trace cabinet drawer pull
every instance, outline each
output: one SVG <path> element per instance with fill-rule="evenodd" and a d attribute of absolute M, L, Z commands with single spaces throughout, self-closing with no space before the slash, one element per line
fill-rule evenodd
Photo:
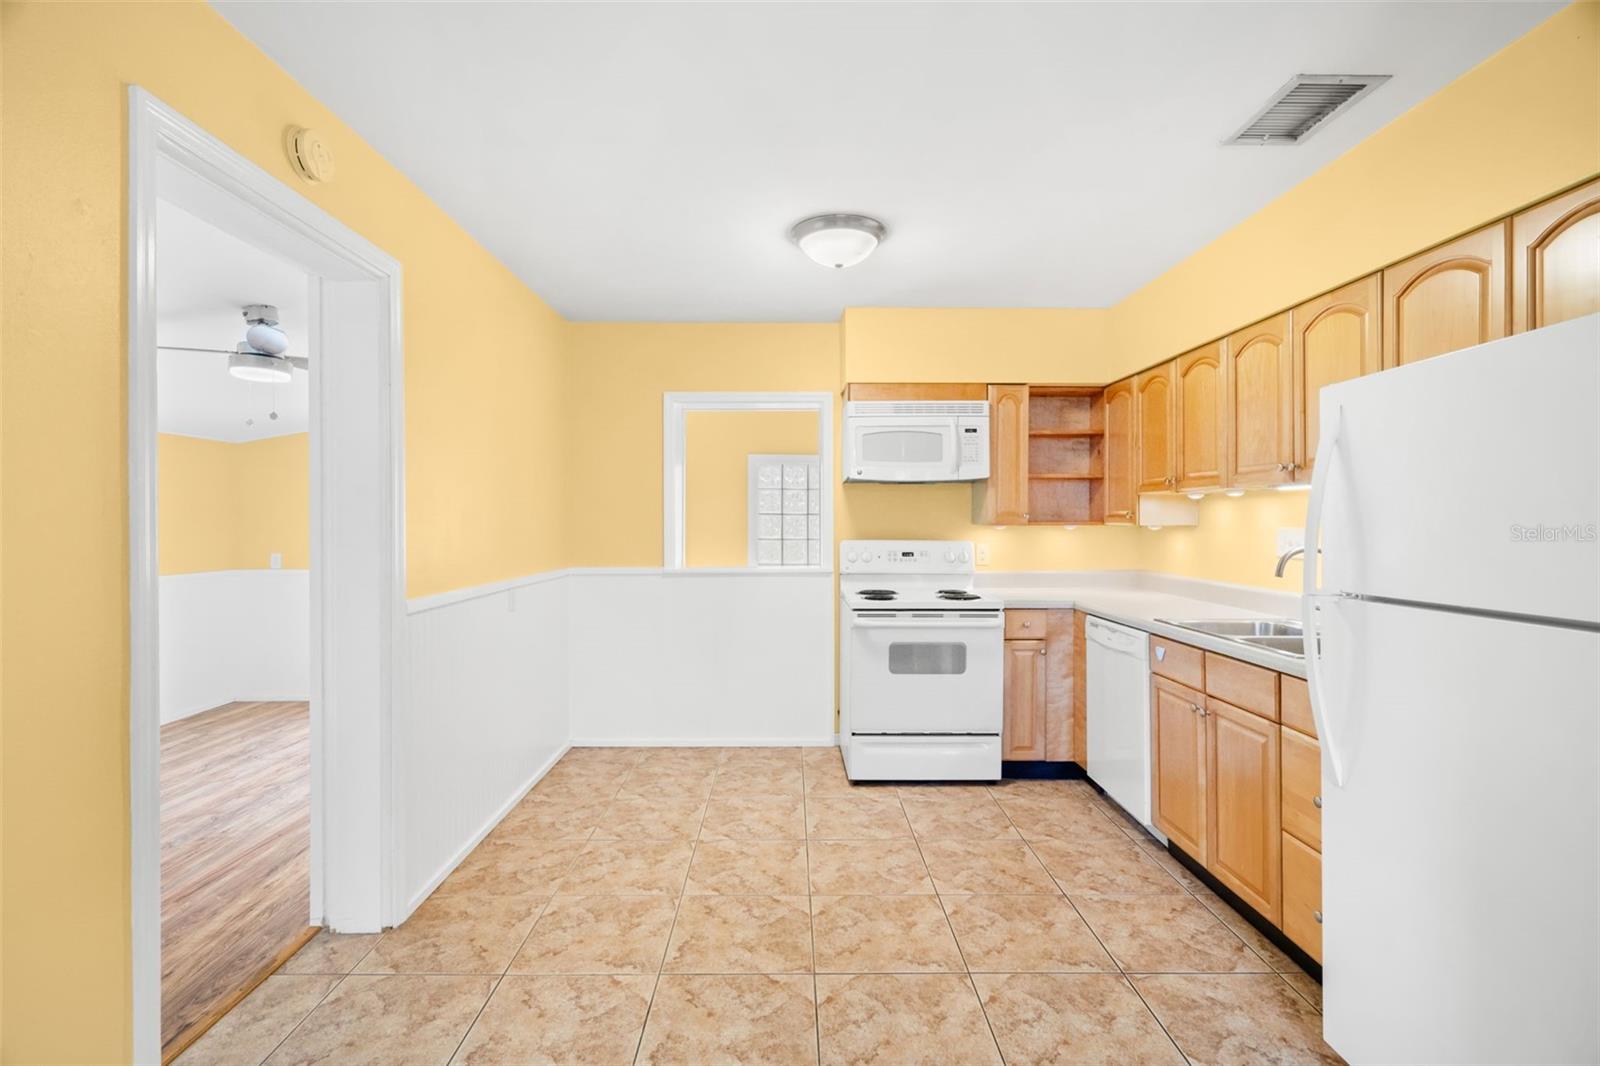
<path fill-rule="evenodd" d="M 1317 924 L 1323 924 L 1323 916 L 1321 910 L 1315 910 L 1313 913 L 1313 917 Z"/>
<path fill-rule="evenodd" d="M 1314 796 L 1312 801 L 1315 808 L 1320 809 L 1323 807 L 1323 800 L 1321 795 Z"/>

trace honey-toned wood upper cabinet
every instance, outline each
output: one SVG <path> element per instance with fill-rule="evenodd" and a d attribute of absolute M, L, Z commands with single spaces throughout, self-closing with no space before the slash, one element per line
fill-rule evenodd
<path fill-rule="evenodd" d="M 1397 367 L 1506 336 L 1509 331 L 1508 296 L 1508 225 L 1504 220 L 1468 234 L 1383 270 L 1383 367 Z"/>
<path fill-rule="evenodd" d="M 1600 311 L 1600 180 L 1596 180 L 1521 212 L 1512 219 L 1512 331 L 1526 331 Z"/>
<path fill-rule="evenodd" d="M 1042 639 L 1013 639 L 1004 641 L 1005 658 L 1003 692 L 1002 760 L 1043 760 L 1046 754 L 1046 721 L 1047 695 L 1046 641 Z"/>
<path fill-rule="evenodd" d="M 1173 360 L 1135 376 L 1138 448 L 1138 492 L 1172 491 L 1176 483 L 1176 415 Z"/>
<path fill-rule="evenodd" d="M 987 390 L 990 409 L 990 476 L 974 483 L 973 498 L 974 523 L 1000 525 L 1023 524 L 1028 520 L 1029 479 L 1029 390 L 1027 385 L 990 385 Z"/>
<path fill-rule="evenodd" d="M 1184 491 L 1222 485 L 1224 445 L 1223 420 L 1223 348 L 1220 340 L 1181 356 L 1175 362 L 1174 378 L 1178 429 L 1177 433 L 1176 488 Z"/>
<path fill-rule="evenodd" d="M 1291 311 L 1294 399 L 1294 481 L 1310 482 L 1320 430 L 1320 390 L 1325 386 L 1380 370 L 1382 365 L 1380 320 L 1382 299 L 1381 276 L 1376 273 L 1298 306 Z"/>
<path fill-rule="evenodd" d="M 1207 784 L 1207 737 L 1203 694 L 1160 676 L 1152 676 L 1152 811 L 1154 824 L 1184 851 L 1204 865 L 1207 861 L 1208 813 L 1209 794 Z"/>
<path fill-rule="evenodd" d="M 1244 487 L 1269 486 L 1292 482 L 1294 457 L 1294 382 L 1290 333 L 1291 315 L 1286 312 L 1231 334 L 1225 341 L 1225 485 Z"/>
<path fill-rule="evenodd" d="M 1135 394 L 1133 378 L 1127 378 L 1106 387 L 1103 398 L 1105 439 L 1104 446 L 1104 522 L 1108 524 L 1133 524 L 1136 518 L 1138 484 Z"/>
<path fill-rule="evenodd" d="M 1262 914 L 1277 924 L 1281 923 L 1281 822 L 1279 728 L 1275 723 L 1211 697 L 1207 702 L 1207 774 L 1209 827 L 1207 869 Z"/>

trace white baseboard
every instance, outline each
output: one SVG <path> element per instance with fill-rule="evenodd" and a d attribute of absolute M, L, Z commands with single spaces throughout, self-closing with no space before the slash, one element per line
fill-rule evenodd
<path fill-rule="evenodd" d="M 403 923 L 465 859 L 528 793 L 560 760 L 570 749 L 570 745 L 561 748 L 534 772 L 478 829 L 428 880 L 406 903 L 404 913 L 397 917 L 396 925 Z"/>

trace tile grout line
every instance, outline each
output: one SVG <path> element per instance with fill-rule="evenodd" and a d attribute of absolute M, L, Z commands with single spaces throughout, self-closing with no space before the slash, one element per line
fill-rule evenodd
<path fill-rule="evenodd" d="M 810 872 L 810 858 L 811 828 L 809 820 L 809 786 L 805 769 L 804 751 L 801 755 L 801 787 L 802 809 L 806 833 L 803 843 L 806 873 L 807 910 L 811 941 L 811 972 L 813 987 L 814 1034 L 817 1063 L 821 1065 L 820 989 L 817 974 L 814 898 Z"/>
<path fill-rule="evenodd" d="M 344 981 L 350 974 L 338 975 L 338 977 L 304 1016 L 298 1020 L 294 1026 L 259 1060 L 258 1066 L 265 1063 L 303 1026 L 305 1022 L 332 994 Z M 178 1066 L 176 1060 L 173 1066 Z M 182 1056 L 178 1056 L 180 1061 Z"/>

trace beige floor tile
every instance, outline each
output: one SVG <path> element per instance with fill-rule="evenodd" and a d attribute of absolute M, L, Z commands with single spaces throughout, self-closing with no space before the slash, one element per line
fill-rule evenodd
<path fill-rule="evenodd" d="M 582 842 L 529 841 L 512 838 L 490 838 L 480 844 L 436 890 L 436 895 L 521 896 L 549 897 L 572 867 L 583 848 Z"/>
<path fill-rule="evenodd" d="M 697 837 L 706 808 L 704 800 L 698 797 L 682 798 L 629 796 L 616 798 L 608 806 L 590 840 L 692 840 Z"/>
<path fill-rule="evenodd" d="M 592 976 L 509 976 L 500 982 L 451 1063 L 463 1066 L 491 1066 L 577 1063 L 624 1066 L 633 1062 L 655 981 L 653 976 L 596 975 Z"/>
<path fill-rule="evenodd" d="M 1276 975 L 1163 974 L 1133 977 L 1132 981 L 1184 1054 L 1197 1063 L 1219 1064 L 1272 1063 L 1340 1063 L 1344 1061 L 1322 1040 L 1322 1016 Z"/>
<path fill-rule="evenodd" d="M 1071 898 L 1086 921 L 1118 963 L 1130 973 L 1223 973 L 1268 971 L 1268 966 L 1203 906 L 1187 894 L 1105 897 L 1079 894 Z"/>
<path fill-rule="evenodd" d="M 597 826 L 606 806 L 604 799 L 597 799 L 592 792 L 584 796 L 551 796 L 531 794 L 509 812 L 490 835 L 490 839 L 585 841 Z"/>
<path fill-rule="evenodd" d="M 932 896 L 902 895 L 898 896 L 812 896 L 813 930 L 816 943 L 816 964 L 818 973 L 860 973 L 963 972 L 963 960 L 938 899 Z"/>
<path fill-rule="evenodd" d="M 660 977 L 636 1061 L 642 1066 L 676 1064 L 687 1066 L 734 1063 L 756 1066 L 800 1066 L 817 1062 L 816 1012 L 813 979 L 805 975 L 670 975 Z"/>
<path fill-rule="evenodd" d="M 818 1019 L 823 1064 L 873 1064 L 900 1066 L 998 1063 L 1002 1061 L 971 982 L 965 974 L 882 974 L 817 977 Z"/>
<path fill-rule="evenodd" d="M 371 976 L 356 975 L 345 978 L 268 1059 L 272 1066 L 334 1062 L 344 1066 L 436 1066 L 450 1058 L 492 991 L 496 979 L 484 976 Z"/>
<path fill-rule="evenodd" d="M 1032 797 L 1017 799 L 1003 798 L 997 801 L 1015 827 L 1027 838 L 1046 836 L 1074 839 L 1088 838 L 1110 841 L 1126 841 L 1126 836 L 1092 805 L 1071 799 L 1040 800 Z"/>
<path fill-rule="evenodd" d="M 842 761 L 828 760 L 819 760 L 814 762 L 807 762 L 804 767 L 805 786 L 808 795 L 848 794 L 866 788 L 852 783 L 847 776 Z"/>
<path fill-rule="evenodd" d="M 540 897 L 434 896 L 425 901 L 402 925 L 385 934 L 357 966 L 356 972 L 367 974 L 419 973 L 436 974 L 502 974 L 547 901 Z"/>
<path fill-rule="evenodd" d="M 1323 1003 L 1322 984 L 1307 974 L 1301 971 L 1280 973 L 1280 976 L 1320 1013 Z"/>
<path fill-rule="evenodd" d="M 617 798 L 632 797 L 652 799 L 694 799 L 702 801 L 709 796 L 717 771 L 715 767 L 656 767 L 642 765 L 629 773 L 616 794 Z"/>
<path fill-rule="evenodd" d="M 550 901 L 510 965 L 510 972 L 522 974 L 654 974 L 659 970 L 677 909 L 677 900 L 668 896 L 559 896 Z"/>
<path fill-rule="evenodd" d="M 1074 798 L 1092 802 L 1099 794 L 1087 781 L 1079 779 L 1006 779 L 988 787 L 991 793 L 997 798 L 1018 798 L 1029 797 L 1045 799 Z"/>
<path fill-rule="evenodd" d="M 804 801 L 800 796 L 760 795 L 752 796 L 716 798 L 709 803 L 701 831 L 701 839 L 790 840 L 805 839 Z"/>
<path fill-rule="evenodd" d="M 808 898 L 803 896 L 686 896 L 679 909 L 662 971 L 669 973 L 810 973 L 812 968 L 812 930 Z"/>
<path fill-rule="evenodd" d="M 954 801 L 907 796 L 902 801 L 905 812 L 917 837 L 924 840 L 994 840 L 1018 835 L 1002 809 L 986 795 Z"/>
<path fill-rule="evenodd" d="M 942 800 L 954 802 L 979 800 L 989 795 L 989 786 L 980 783 L 960 782 L 946 782 L 942 783 L 910 783 L 893 786 L 903 800 L 908 799 Z"/>
<path fill-rule="evenodd" d="M 800 748 L 802 761 L 808 770 L 814 765 L 834 765 L 843 768 L 841 749 L 836 746 L 829 745 L 825 746 L 812 746 Z"/>
<path fill-rule="evenodd" d="M 1116 966 L 1067 899 L 1059 895 L 966 895 L 941 898 L 968 968 L 974 972 L 1053 972 L 1114 971 Z"/>
<path fill-rule="evenodd" d="M 802 841 L 737 841 L 701 841 L 696 847 L 684 894 L 691 895 L 806 895 L 809 891 L 806 858 L 806 844 Z"/>
<path fill-rule="evenodd" d="M 588 844 L 559 886 L 559 893 L 565 895 L 621 894 L 628 895 L 650 894 L 677 895 L 681 893 L 694 847 L 691 842 L 624 841 L 593 841 Z"/>
<path fill-rule="evenodd" d="M 939 894 L 973 893 L 996 894 L 1058 893 L 1059 888 L 1022 841 L 941 840 L 921 842 L 921 851 Z"/>
<path fill-rule="evenodd" d="M 1132 841 L 1068 840 L 1057 838 L 1036 838 L 1030 841 L 1034 853 L 1067 893 L 1091 893 L 1117 895 L 1160 894 L 1184 894 L 1184 888 Z"/>
<path fill-rule="evenodd" d="M 183 1066 L 233 1066 L 261 1063 L 317 1005 L 340 980 L 337 975 L 279 975 L 270 976 L 231 1010 L 175 1061 Z"/>
<path fill-rule="evenodd" d="M 716 767 L 723 762 L 729 749 L 720 747 L 694 746 L 659 746 L 645 749 L 640 761 L 643 766 L 705 766 Z"/>
<path fill-rule="evenodd" d="M 1185 1066 L 1183 1057 L 1123 976 L 1110 974 L 981 974 L 973 976 L 985 1011 L 1007 1063 L 1102 1064 L 1106 1066 L 1125 1064 Z"/>
<path fill-rule="evenodd" d="M 800 763 L 796 760 L 793 764 L 761 765 L 757 763 L 737 763 L 721 767 L 713 784 L 712 794 L 713 798 L 737 798 L 745 796 L 768 795 L 800 796 L 804 791 L 804 778 Z"/>
<path fill-rule="evenodd" d="M 805 808 L 808 838 L 821 840 L 878 839 L 910 838 L 912 834 L 898 797 L 891 793 L 874 792 L 865 794 L 814 795 L 807 800 Z"/>
<path fill-rule="evenodd" d="M 808 846 L 811 892 L 819 894 L 933 894 L 934 888 L 916 842 L 908 841 L 811 841 Z"/>
<path fill-rule="evenodd" d="M 1195 897 L 1226 926 L 1240 938 L 1275 971 L 1282 973 L 1299 971 L 1299 965 L 1246 920 L 1240 913 L 1204 885 L 1192 890 Z"/>
<path fill-rule="evenodd" d="M 381 937 L 381 933 L 359 934 L 338 934 L 323 930 L 291 957 L 278 972 L 284 974 L 325 974 L 342 975 L 350 973 Z"/>

